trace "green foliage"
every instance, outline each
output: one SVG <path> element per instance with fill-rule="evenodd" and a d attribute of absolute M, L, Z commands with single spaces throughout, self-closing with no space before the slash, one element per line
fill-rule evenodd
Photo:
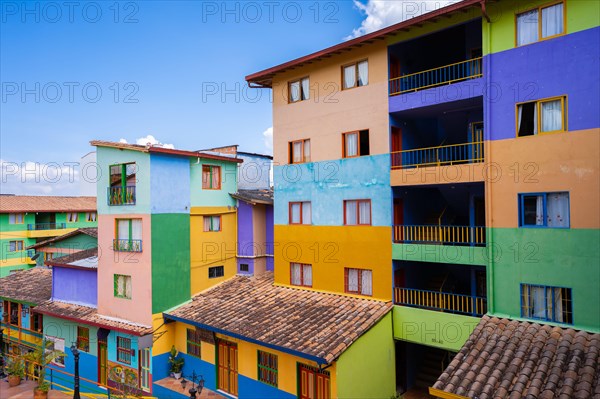
<path fill-rule="evenodd" d="M 44 388 L 49 389 L 49 385 L 45 381 L 46 367 L 51 363 L 60 358 L 66 356 L 65 353 L 53 349 L 53 342 L 45 339 L 43 339 L 42 344 L 33 351 L 26 354 L 22 357 L 28 362 L 31 363 L 30 367 L 37 367 L 39 376 L 38 381 L 38 389 L 44 390 Z"/>
<path fill-rule="evenodd" d="M 180 373 L 182 370 L 185 360 L 183 357 L 178 357 L 179 353 L 175 347 L 174 345 L 173 345 L 170 352 L 169 360 L 170 368 L 170 372 L 175 373 Z"/>
<path fill-rule="evenodd" d="M 6 369 L 6 373 L 9 375 L 18 376 L 22 378 L 24 378 L 25 374 L 25 368 L 23 359 L 20 357 L 15 357 L 17 358 L 8 359 Z"/>

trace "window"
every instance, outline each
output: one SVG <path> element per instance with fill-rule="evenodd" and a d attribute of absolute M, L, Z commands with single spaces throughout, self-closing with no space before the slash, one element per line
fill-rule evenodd
<path fill-rule="evenodd" d="M 135 163 L 128 163 L 122 164 L 111 165 L 109 170 L 110 172 L 109 205 L 130 205 L 135 204 L 135 200 L 136 175 L 137 168 Z"/>
<path fill-rule="evenodd" d="M 97 213 L 95 212 L 87 212 L 86 215 L 86 221 L 89 222 L 96 222 L 97 220 Z"/>
<path fill-rule="evenodd" d="M 519 223 L 520 227 L 536 227 L 559 228 L 570 228 L 570 216 L 569 193 L 565 192 L 558 192 L 556 193 L 541 193 L 519 194 Z"/>
<path fill-rule="evenodd" d="M 13 252 L 22 251 L 24 248 L 24 241 L 20 240 L 19 241 L 15 240 L 13 241 L 9 241 L 9 252 Z"/>
<path fill-rule="evenodd" d="M 115 274 L 114 277 L 114 296 L 118 298 L 131 299 L 132 295 L 132 287 L 131 276 Z"/>
<path fill-rule="evenodd" d="M 34 331 L 38 332 L 42 332 L 43 330 L 43 314 L 33 313 L 31 315 L 30 321 L 31 329 Z"/>
<path fill-rule="evenodd" d="M 73 223 L 74 222 L 78 222 L 79 213 L 67 213 L 67 222 Z"/>
<path fill-rule="evenodd" d="M 364 60 L 353 64 L 347 65 L 342 67 L 343 80 L 342 84 L 343 89 L 347 89 L 357 87 L 364 86 L 368 84 L 368 61 Z"/>
<path fill-rule="evenodd" d="M 214 267 L 209 267 L 208 272 L 208 277 L 210 278 L 214 278 L 223 277 L 224 275 L 224 266 L 216 266 Z"/>
<path fill-rule="evenodd" d="M 204 232 L 216 232 L 221 231 L 221 216 L 204 216 L 203 220 L 204 222 Z"/>
<path fill-rule="evenodd" d="M 240 264 L 240 272 L 249 272 L 249 264 Z"/>
<path fill-rule="evenodd" d="M 142 219 L 116 219 L 116 236 L 114 243 L 113 250 L 121 252 L 142 252 Z"/>
<path fill-rule="evenodd" d="M 77 348 L 85 352 L 89 352 L 89 328 L 78 326 L 77 329 Z"/>
<path fill-rule="evenodd" d="M 300 101 L 308 100 L 310 97 L 309 87 L 310 87 L 309 79 L 310 78 L 306 77 L 301 79 L 289 82 L 288 85 L 288 103 L 294 103 Z"/>
<path fill-rule="evenodd" d="M 371 225 L 371 200 L 345 200 L 344 203 L 344 225 Z"/>
<path fill-rule="evenodd" d="M 44 261 L 49 261 L 53 259 L 54 257 L 54 253 L 48 252 L 44 252 Z"/>
<path fill-rule="evenodd" d="M 24 214 L 22 213 L 12 213 L 8 215 L 9 217 L 9 224 L 23 224 L 24 222 Z"/>
<path fill-rule="evenodd" d="M 3 322 L 16 326 L 20 326 L 19 307 L 20 305 L 15 302 L 6 301 L 6 299 L 3 303 Z"/>
<path fill-rule="evenodd" d="M 360 156 L 369 155 L 370 151 L 369 144 L 369 130 L 362 130 L 353 132 L 343 133 L 342 137 L 343 145 L 343 157 L 345 158 L 356 157 Z"/>
<path fill-rule="evenodd" d="M 308 264 L 292 263 L 290 264 L 291 280 L 291 285 L 310 287 L 312 287 L 312 265 Z"/>
<path fill-rule="evenodd" d="M 573 324 L 572 305 L 572 293 L 570 288 L 555 287 L 521 284 L 521 316 L 526 318 L 537 319 L 554 322 L 570 324 Z"/>
<path fill-rule="evenodd" d="M 123 363 L 127 364 L 131 364 L 131 357 L 132 352 L 131 347 L 131 339 L 121 336 L 117 336 L 117 361 Z"/>
<path fill-rule="evenodd" d="M 311 202 L 289 202 L 289 223 L 292 224 L 307 224 L 307 225 L 312 223 L 311 208 Z"/>
<path fill-rule="evenodd" d="M 202 188 L 205 189 L 217 190 L 221 189 L 221 166 L 203 165 L 202 168 Z"/>
<path fill-rule="evenodd" d="M 566 121 L 566 97 L 553 98 L 530 102 L 517 104 L 517 136 L 521 137 L 549 133 L 562 132 L 567 130 Z"/>
<path fill-rule="evenodd" d="M 564 4 L 562 2 L 539 7 L 516 15 L 516 45 L 520 46 L 536 42 L 541 39 L 545 39 L 560 35 L 564 33 L 565 25 Z"/>
<path fill-rule="evenodd" d="M 59 356 L 52 361 L 53 364 L 63 367 L 65 366 L 64 358 L 65 344 L 65 340 L 61 338 L 49 336 L 46 336 L 46 341 L 49 343 L 46 349 L 46 352 L 56 351 L 63 352 L 63 356 Z"/>
<path fill-rule="evenodd" d="M 278 385 L 278 356 L 273 354 L 259 350 L 257 351 L 258 371 L 258 380 L 265 383 L 275 387 L 279 386 Z"/>
<path fill-rule="evenodd" d="M 302 140 L 293 141 L 289 143 L 289 163 L 291 164 L 306 163 L 311 161 L 310 150 L 310 139 L 304 139 Z"/>
<path fill-rule="evenodd" d="M 368 270 L 351 268 L 345 268 L 345 292 L 355 294 L 371 296 L 372 294 L 372 271 Z"/>
<path fill-rule="evenodd" d="M 194 329 L 187 329 L 187 354 L 201 359 L 201 336 L 200 332 Z"/>

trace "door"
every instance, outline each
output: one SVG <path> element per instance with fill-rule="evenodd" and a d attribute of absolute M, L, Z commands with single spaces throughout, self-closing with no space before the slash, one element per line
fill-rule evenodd
<path fill-rule="evenodd" d="M 140 387 L 143 391 L 150 392 L 150 348 L 146 348 L 139 350 L 139 367 L 140 383 Z"/>
<path fill-rule="evenodd" d="M 108 372 L 107 363 L 107 340 L 98 340 L 98 382 L 102 385 L 107 386 L 107 376 Z"/>
<path fill-rule="evenodd" d="M 394 234 L 393 238 L 394 242 L 402 242 L 403 240 L 404 212 L 403 199 L 397 197 L 394 201 L 393 214 Z"/>
<path fill-rule="evenodd" d="M 400 167 L 402 164 L 402 157 L 400 151 L 402 151 L 402 129 L 396 126 L 392 126 L 391 131 L 391 151 L 392 155 L 391 164 L 392 168 L 396 167 Z"/>
<path fill-rule="evenodd" d="M 218 389 L 222 390 L 232 395 L 237 396 L 238 394 L 238 371 L 237 344 L 222 340 L 218 340 L 218 351 L 217 356 L 218 372 L 217 377 L 218 381 Z"/>
<path fill-rule="evenodd" d="M 299 395 L 299 399 L 330 399 L 330 382 L 329 373 L 321 371 L 313 367 L 299 364 L 298 369 L 300 382 L 299 387 L 300 390 Z"/>
<path fill-rule="evenodd" d="M 390 94 L 395 94 L 400 92 L 401 88 L 401 82 L 400 84 L 401 79 L 398 79 L 401 75 L 400 61 L 396 57 L 392 56 L 390 58 L 389 77 L 390 75 L 390 84 L 389 86 Z"/>

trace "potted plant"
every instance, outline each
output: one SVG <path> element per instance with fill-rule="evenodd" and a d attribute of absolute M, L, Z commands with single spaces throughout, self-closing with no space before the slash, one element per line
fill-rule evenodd
<path fill-rule="evenodd" d="M 8 382 L 10 387 L 13 387 L 19 385 L 21 380 L 25 375 L 25 368 L 23 359 L 20 357 L 16 357 L 7 361 L 8 365 L 7 363 L 6 371 L 8 375 Z"/>
<path fill-rule="evenodd" d="M 170 367 L 170 371 L 175 379 L 180 379 L 181 377 L 182 370 L 185 360 L 183 357 L 179 357 L 179 353 L 173 344 L 170 352 L 169 361 Z"/>
<path fill-rule="evenodd" d="M 46 367 L 51 363 L 60 358 L 64 357 L 65 353 L 55 350 L 54 349 L 53 342 L 48 340 L 44 339 L 41 345 L 33 351 L 24 355 L 25 360 L 30 363 L 30 367 L 37 368 L 38 384 L 34 389 L 34 399 L 46 399 L 48 396 L 48 392 L 50 388 L 50 384 L 45 381 L 46 373 Z"/>

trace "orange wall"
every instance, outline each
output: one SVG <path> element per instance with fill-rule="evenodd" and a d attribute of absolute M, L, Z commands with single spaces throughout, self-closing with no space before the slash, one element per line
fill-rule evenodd
<path fill-rule="evenodd" d="M 518 194 L 530 192 L 547 192 L 568 191 L 570 195 L 570 220 L 571 228 L 600 228 L 600 222 L 600 178 L 598 170 L 598 164 L 600 157 L 600 129 L 586 130 L 494 141 L 490 143 L 492 165 L 495 173 L 490 173 L 486 189 L 492 202 L 487 204 L 488 213 L 491 217 L 491 226 L 488 219 L 487 226 L 503 228 L 518 228 Z"/>
<path fill-rule="evenodd" d="M 350 131 L 365 129 L 370 129 L 370 154 L 389 153 L 387 44 L 381 42 L 353 50 L 277 76 L 273 84 L 274 162 L 281 164 L 288 164 L 288 142 L 293 140 L 311 138 L 311 162 L 336 159 L 342 158 L 341 133 Z M 369 84 L 365 86 L 341 91 L 341 65 L 365 59 L 369 60 Z M 307 76 L 310 78 L 311 96 L 309 100 L 288 104 L 287 93 L 287 82 Z"/>

